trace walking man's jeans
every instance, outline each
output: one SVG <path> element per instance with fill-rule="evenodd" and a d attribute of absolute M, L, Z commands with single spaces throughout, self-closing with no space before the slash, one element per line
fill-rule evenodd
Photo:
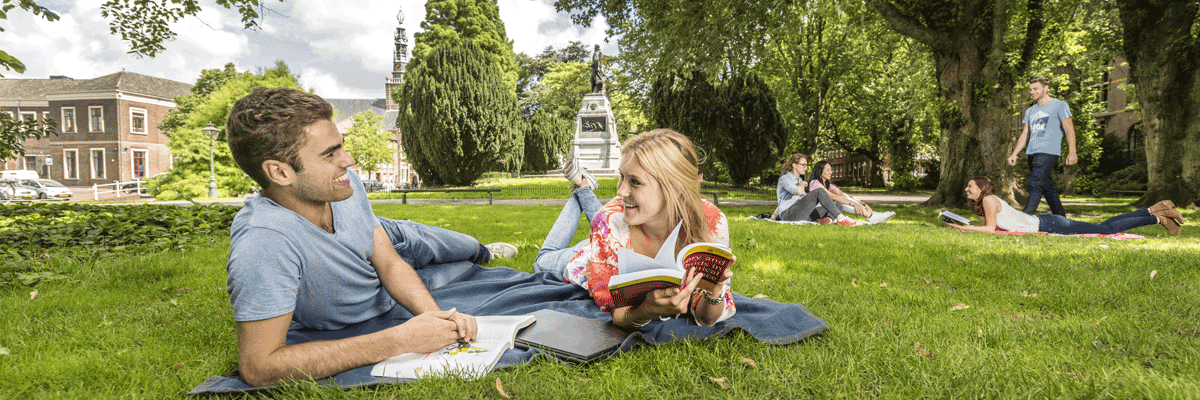
<path fill-rule="evenodd" d="M 1065 216 L 1065 210 L 1054 187 L 1051 175 L 1060 156 L 1042 153 L 1028 154 L 1028 161 L 1031 172 L 1029 178 L 1029 198 L 1023 210 L 1026 214 L 1034 215 L 1041 200 L 1044 195 L 1052 214 Z"/>

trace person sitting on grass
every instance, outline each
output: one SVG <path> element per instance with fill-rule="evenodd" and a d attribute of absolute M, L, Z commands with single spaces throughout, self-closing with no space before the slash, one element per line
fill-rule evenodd
<path fill-rule="evenodd" d="M 1171 236 L 1178 235 L 1184 221 L 1180 212 L 1174 209 L 1174 204 L 1169 200 L 1162 201 L 1148 208 L 1140 209 L 1113 217 L 1099 224 L 1071 220 L 1056 214 L 1029 215 L 1017 210 L 994 194 L 994 185 L 987 177 L 978 177 L 969 181 L 965 191 L 969 206 L 977 215 L 985 217 L 982 226 L 969 225 L 947 224 L 950 228 L 966 231 L 974 231 L 994 233 L 997 228 L 1009 231 L 1030 233 L 1043 232 L 1054 234 L 1114 234 L 1138 227 L 1156 224 L 1163 225 Z"/>
<path fill-rule="evenodd" d="M 375 217 L 360 179 L 351 167 L 357 164 L 343 146 L 343 137 L 331 120 L 332 106 L 318 96 L 294 89 L 259 87 L 235 103 L 226 122 L 227 139 L 236 164 L 263 188 L 260 196 L 249 197 L 232 222 L 227 287 L 235 321 L 241 378 L 252 386 L 265 386 L 288 380 L 320 379 L 404 353 L 433 351 L 458 341 L 475 339 L 477 327 L 473 316 L 439 308 L 412 265 L 461 261 L 484 262 L 501 252 L 506 256 L 515 255 L 516 248 L 503 243 L 486 247 L 467 235 L 411 222 Z M 336 330 L 385 315 L 398 323 L 388 329 L 347 339 L 287 344 L 288 331 L 303 329 Z"/>
<path fill-rule="evenodd" d="M 794 221 L 812 221 L 821 224 L 829 224 L 835 221 L 839 224 L 852 226 L 858 223 L 844 216 L 841 208 L 830 196 L 829 192 L 824 188 L 813 190 L 808 190 L 808 183 L 802 175 L 808 165 L 808 157 L 801 153 L 794 153 L 781 165 L 781 175 L 777 182 L 777 207 L 770 217 L 771 220 Z"/>
<path fill-rule="evenodd" d="M 890 211 L 877 213 L 868 205 L 864 202 L 846 193 L 839 188 L 831 181 L 833 173 L 833 166 L 827 161 L 821 161 L 816 163 L 813 169 L 813 179 L 808 185 L 809 190 L 814 190 L 823 188 L 829 191 L 829 197 L 839 204 L 844 212 L 848 212 L 863 216 L 868 218 L 868 222 L 872 224 L 883 223 L 895 216 L 895 212 Z"/>
<path fill-rule="evenodd" d="M 573 156 L 567 160 L 563 174 L 576 186 L 550 230 L 533 265 L 534 272 L 550 272 L 564 280 L 587 289 L 601 309 L 611 313 L 615 325 L 626 328 L 641 328 L 655 318 L 691 313 L 698 324 L 709 325 L 731 317 L 736 309 L 729 289 L 732 271 L 727 268 L 716 294 L 694 289 L 703 275 L 688 270 L 682 288 L 660 289 L 649 294 L 641 305 L 614 308 L 614 300 L 607 287 L 610 279 L 618 270 L 617 249 L 623 248 L 654 258 L 677 225 L 682 224 L 673 253 L 677 253 L 685 246 L 700 242 L 713 242 L 728 246 L 728 224 L 724 213 L 700 196 L 699 163 L 697 153 L 687 137 L 669 129 L 658 129 L 642 133 L 628 140 L 621 149 L 620 180 L 616 197 L 602 207 L 594 193 L 598 185 L 596 180 L 578 165 Z M 590 219 L 592 227 L 590 238 L 570 246 L 582 212 Z"/>

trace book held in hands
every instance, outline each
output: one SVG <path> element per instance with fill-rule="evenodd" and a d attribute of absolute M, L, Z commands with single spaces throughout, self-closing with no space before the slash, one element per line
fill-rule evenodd
<path fill-rule="evenodd" d="M 970 225 L 970 220 L 964 217 L 958 215 L 949 211 L 941 211 L 937 217 L 941 220 L 947 223 L 952 223 L 962 225 Z"/>
<path fill-rule="evenodd" d="M 624 248 L 617 248 L 618 273 L 610 278 L 608 286 L 614 300 L 614 307 L 637 306 L 654 290 L 681 286 L 687 270 L 691 269 L 703 275 L 696 289 L 717 293 L 717 286 L 722 280 L 725 272 L 733 262 L 733 254 L 729 248 L 717 243 L 696 243 L 683 248 L 676 257 L 673 253 L 681 225 L 677 225 L 675 229 L 662 246 L 656 257 L 651 258 Z"/>
<path fill-rule="evenodd" d="M 519 316 L 490 316 L 476 317 L 477 329 L 477 340 L 469 343 L 455 343 L 429 353 L 408 353 L 389 358 L 375 365 L 371 372 L 372 376 L 417 379 L 429 376 L 443 375 L 474 379 L 484 376 L 493 369 L 505 351 L 513 348 L 516 335 L 519 330 L 534 323 L 536 318 L 533 314 Z"/>

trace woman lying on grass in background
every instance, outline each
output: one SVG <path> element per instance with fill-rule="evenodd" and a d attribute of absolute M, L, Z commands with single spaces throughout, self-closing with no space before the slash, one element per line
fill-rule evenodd
<path fill-rule="evenodd" d="M 868 222 L 872 224 L 885 222 L 895 216 L 895 212 L 884 212 L 876 213 L 864 202 L 846 193 L 839 188 L 831 181 L 833 173 L 833 167 L 828 161 L 821 161 L 816 163 L 813 169 L 813 180 L 807 185 L 810 191 L 823 188 L 828 190 L 830 198 L 841 205 L 844 212 L 851 212 L 868 218 Z"/>
<path fill-rule="evenodd" d="M 703 275 L 687 271 L 682 288 L 658 289 L 649 295 L 641 305 L 613 309 L 614 301 L 608 289 L 609 279 L 618 272 L 617 248 L 625 248 L 653 259 L 678 224 L 682 224 L 673 254 L 692 243 L 713 242 L 728 246 L 728 224 L 725 216 L 717 207 L 701 198 L 697 154 L 688 138 L 671 130 L 659 129 L 642 133 L 628 140 L 622 148 L 621 177 L 616 197 L 602 208 L 594 192 L 598 185 L 596 180 L 579 166 L 573 154 L 564 167 L 564 175 L 576 186 L 550 231 L 533 265 L 534 272 L 552 272 L 564 280 L 587 288 L 600 308 L 612 314 L 614 324 L 627 328 L 640 328 L 655 318 L 691 312 L 700 325 L 709 325 L 733 316 L 735 308 L 729 289 L 732 271 L 728 268 L 715 294 L 695 289 Z M 592 230 L 589 239 L 570 246 L 582 212 L 591 220 Z"/>
<path fill-rule="evenodd" d="M 979 177 L 969 181 L 965 191 L 969 207 L 978 215 L 984 217 L 984 224 L 980 226 L 966 226 L 954 224 L 947 224 L 952 228 L 962 231 L 975 231 L 993 233 L 997 228 L 1016 232 L 1035 233 L 1040 231 L 1055 234 L 1113 234 L 1137 227 L 1156 224 L 1163 225 L 1171 236 L 1179 235 L 1180 227 L 1184 220 L 1171 201 L 1165 200 L 1145 209 L 1141 209 L 1116 216 L 1098 224 L 1070 220 L 1062 216 L 1053 214 L 1028 215 L 1017 210 L 994 194 L 994 186 L 988 177 Z"/>

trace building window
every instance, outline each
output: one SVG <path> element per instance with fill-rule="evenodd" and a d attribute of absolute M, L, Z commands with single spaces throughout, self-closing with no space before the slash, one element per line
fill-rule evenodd
<path fill-rule="evenodd" d="M 136 179 L 144 178 L 147 176 L 146 171 L 147 150 L 131 150 L 132 154 L 131 164 L 132 166 L 132 176 Z"/>
<path fill-rule="evenodd" d="M 42 124 L 43 128 L 48 127 L 50 118 L 50 112 L 48 111 L 43 111 L 42 114 Z"/>
<path fill-rule="evenodd" d="M 142 134 L 147 134 L 146 125 L 146 109 L 130 108 L 130 117 L 131 125 L 130 129 L 131 133 Z"/>
<path fill-rule="evenodd" d="M 64 107 L 61 109 L 62 113 L 62 133 L 76 133 L 76 122 L 75 107 Z"/>
<path fill-rule="evenodd" d="M 105 149 L 91 149 L 91 179 L 101 179 L 105 178 Z"/>
<path fill-rule="evenodd" d="M 30 122 L 37 123 L 37 112 L 20 112 L 20 117 L 21 121 L 26 122 Z M 20 128 L 25 129 L 24 125 Z"/>
<path fill-rule="evenodd" d="M 78 178 L 78 173 L 77 168 L 78 164 L 77 155 L 77 149 L 64 149 L 63 168 L 64 166 L 64 179 L 73 180 Z"/>
<path fill-rule="evenodd" d="M 93 106 L 89 108 L 89 132 L 104 132 L 103 117 L 103 106 Z"/>
<path fill-rule="evenodd" d="M 36 156 L 26 156 L 25 159 L 25 170 L 36 170 L 37 165 L 37 161 Z"/>

